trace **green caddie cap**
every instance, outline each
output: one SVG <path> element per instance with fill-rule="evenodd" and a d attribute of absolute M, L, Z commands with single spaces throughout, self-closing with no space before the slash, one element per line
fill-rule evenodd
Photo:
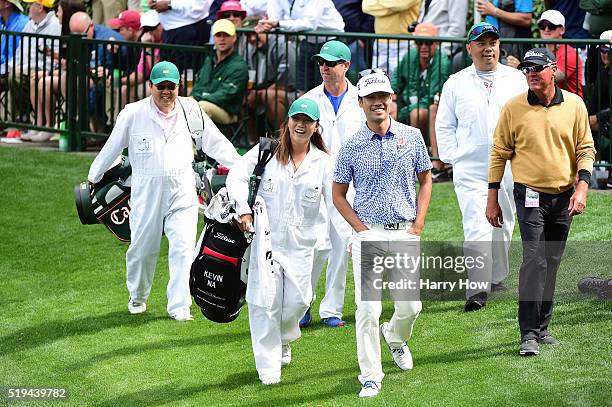
<path fill-rule="evenodd" d="M 298 114 L 305 114 L 313 120 L 317 121 L 320 117 L 320 113 L 318 105 L 312 99 L 301 97 L 292 103 L 287 116 L 292 117 Z"/>
<path fill-rule="evenodd" d="M 155 85 L 165 81 L 174 82 L 172 83 L 178 84 L 180 81 L 180 75 L 178 69 L 175 64 L 167 61 L 161 61 L 154 65 L 151 71 L 149 81 Z"/>
<path fill-rule="evenodd" d="M 468 32 L 466 42 L 468 43 L 476 40 L 482 36 L 488 33 L 492 34 L 498 38 L 501 36 L 497 28 L 493 25 L 489 23 L 484 22 L 480 22 L 473 25 Z"/>
<path fill-rule="evenodd" d="M 312 58 L 320 58 L 332 62 L 342 60 L 347 62 L 351 62 L 351 52 L 348 46 L 342 42 L 335 40 L 330 40 L 323 45 L 319 53 L 314 55 Z"/>

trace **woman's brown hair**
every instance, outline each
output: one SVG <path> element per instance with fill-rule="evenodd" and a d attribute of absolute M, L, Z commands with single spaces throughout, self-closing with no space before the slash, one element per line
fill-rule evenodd
<path fill-rule="evenodd" d="M 282 124 L 279 137 L 279 145 L 276 151 L 276 159 L 283 165 L 287 165 L 292 152 L 292 148 L 288 123 L 289 118 L 286 118 Z M 310 138 L 310 142 L 321 151 L 328 153 L 328 151 L 322 138 L 321 132 L 321 126 L 317 120 L 318 127 Z"/>

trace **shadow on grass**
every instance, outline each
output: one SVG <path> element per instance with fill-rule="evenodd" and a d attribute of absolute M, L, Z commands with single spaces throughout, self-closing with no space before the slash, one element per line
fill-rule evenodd
<path fill-rule="evenodd" d="M 95 333 L 106 329 L 118 327 L 138 327 L 168 317 L 156 316 L 149 314 L 134 316 L 130 315 L 125 312 L 114 312 L 101 315 L 68 320 L 56 320 L 25 328 L 4 336 L 0 337 L 0 355 L 4 355 L 30 349 L 51 343 L 64 338 Z"/>
<path fill-rule="evenodd" d="M 174 349 L 184 347 L 213 345 L 217 346 L 233 342 L 249 340 L 250 336 L 249 331 L 238 332 L 231 332 L 191 337 L 182 339 L 171 339 L 150 343 L 139 343 L 136 345 L 112 350 L 92 357 L 87 360 L 81 361 L 66 367 L 67 370 L 86 369 L 95 364 L 101 362 L 114 358 L 125 356 L 129 357 L 137 354 L 141 354 L 150 351 L 166 349 Z"/>
<path fill-rule="evenodd" d="M 168 384 L 154 387 L 119 396 L 105 401 L 96 405 L 102 407 L 111 407 L 127 405 L 155 405 L 176 403 L 182 400 L 194 397 L 201 393 L 225 391 L 224 392 L 235 390 L 245 386 L 254 386 L 254 393 L 261 395 L 262 400 L 250 402 L 244 400 L 228 400 L 223 404 L 230 405 L 234 401 L 241 407 L 259 407 L 299 405 L 310 402 L 337 398 L 342 395 L 356 395 L 359 388 L 356 379 L 348 376 L 355 371 L 354 367 L 344 368 L 314 373 L 310 375 L 301 375 L 298 379 L 290 381 L 282 381 L 280 385 L 270 386 L 261 385 L 256 371 L 244 371 L 228 375 L 222 382 L 213 382 L 203 379 L 201 385 L 185 387 L 175 384 Z M 317 387 L 313 386 L 313 391 L 303 395 L 287 395 L 292 391 L 282 391 L 283 387 L 288 388 L 292 386 L 309 386 L 309 380 L 319 380 L 322 376 L 331 378 L 340 375 L 345 378 L 335 380 L 335 386 L 322 392 L 316 392 Z M 277 396 L 265 393 L 273 393 L 281 390 L 283 394 Z"/>
<path fill-rule="evenodd" d="M 466 361 L 473 361 L 479 359 L 486 359 L 494 356 L 511 355 L 516 355 L 517 352 L 518 342 L 512 341 L 513 342 L 498 343 L 494 343 L 489 346 L 460 349 L 449 352 L 437 352 L 436 354 L 420 357 L 415 357 L 415 365 L 444 364 Z M 388 362 L 388 365 L 386 362 L 384 367 L 391 371 L 391 367 L 394 366 L 392 362 Z"/>

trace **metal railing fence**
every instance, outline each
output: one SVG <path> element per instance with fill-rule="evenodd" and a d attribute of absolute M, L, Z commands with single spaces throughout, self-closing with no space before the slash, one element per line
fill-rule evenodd
<path fill-rule="evenodd" d="M 85 139 L 104 139 L 111 131 L 117 115 L 124 105 L 149 95 L 148 73 L 152 65 L 161 58 L 179 62 L 182 78 L 181 95 L 189 95 L 205 58 L 215 56 L 211 44 L 200 47 L 90 39 L 78 34 L 60 37 L 0 31 L 0 36 L 15 36 L 13 57 L 0 67 L 0 127 L 48 131 L 60 135 L 60 148 L 67 151 L 85 149 Z M 303 33 L 273 32 L 260 35 L 249 29 L 238 29 L 237 50 L 247 63 L 250 78 L 244 86 L 244 104 L 238 119 L 249 123 L 239 129 L 249 134 L 238 137 L 245 142 L 267 132 L 274 132 L 285 118 L 288 105 L 302 93 L 321 83 L 318 64 L 311 59 L 325 41 L 334 38 L 346 42 L 352 52 L 352 62 L 346 77 L 355 85 L 359 70 L 372 67 L 384 68 L 390 75 L 397 94 L 396 118 L 421 129 L 427 143 L 431 145 L 435 110 L 429 107 L 436 104 L 443 84 L 450 74 L 470 64 L 463 38 L 427 37 L 328 32 Z M 612 101 L 610 66 L 604 67 L 604 54 L 597 51 L 607 42 L 600 40 L 553 40 L 517 39 L 501 39 L 502 46 L 501 61 L 506 64 L 513 52 L 519 53 L 536 45 L 557 44 L 563 47 L 566 66 L 576 68 L 572 76 L 564 79 L 580 89 L 592 119 L 600 160 L 612 162 L 609 106 Z M 432 58 L 425 69 L 419 66 L 419 48 L 416 43 L 429 49 Z M 583 47 L 577 53 L 562 44 Z"/>

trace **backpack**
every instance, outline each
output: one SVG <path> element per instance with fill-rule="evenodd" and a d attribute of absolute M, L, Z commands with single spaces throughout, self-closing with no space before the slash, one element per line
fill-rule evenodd
<path fill-rule="evenodd" d="M 198 243 L 196 255 L 191 267 L 189 283 L 190 291 L 195 303 L 199 306 L 203 315 L 212 322 L 223 323 L 231 322 L 237 318 L 245 301 L 248 261 L 248 249 L 251 242 L 239 228 L 233 220 L 223 222 L 216 219 L 208 218 L 205 213 L 205 225 Z M 266 165 L 272 158 L 278 144 L 277 140 L 260 137 L 258 162 L 254 168 L 249 187 L 249 206 L 253 206 L 255 197 Z M 229 202 L 229 198 L 220 196 L 227 193 L 223 188 L 213 199 L 218 201 Z M 231 219 L 234 209 L 228 205 L 223 214 L 224 219 Z"/>

